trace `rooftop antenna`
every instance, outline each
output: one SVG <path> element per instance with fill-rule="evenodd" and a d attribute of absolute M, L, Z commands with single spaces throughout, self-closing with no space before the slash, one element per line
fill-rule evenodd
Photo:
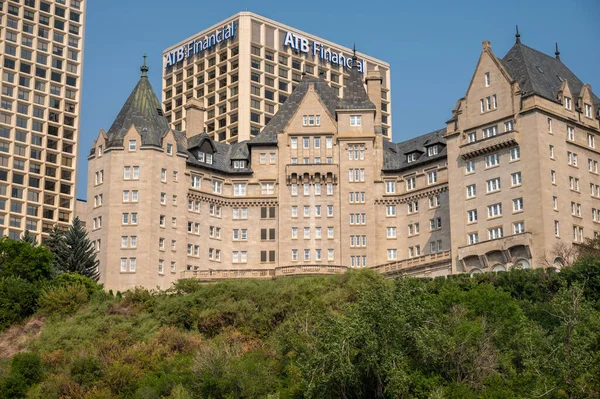
<path fill-rule="evenodd" d="M 147 73 L 149 69 L 146 64 L 147 56 L 146 52 L 145 54 L 144 52 L 143 61 L 143 65 L 140 69 L 142 73 L 142 77 L 147 77 Z"/>
<path fill-rule="evenodd" d="M 516 25 L 516 36 L 515 34 L 516 40 L 516 44 L 520 44 L 521 43 L 519 30 L 518 29 L 518 25 Z"/>
<path fill-rule="evenodd" d="M 555 58 L 558 60 L 560 60 L 560 52 L 558 47 L 558 43 L 556 41 L 555 43 Z"/>

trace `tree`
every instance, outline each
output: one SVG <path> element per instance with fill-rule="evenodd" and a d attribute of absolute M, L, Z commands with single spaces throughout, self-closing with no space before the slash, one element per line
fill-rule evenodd
<path fill-rule="evenodd" d="M 59 229 L 56 224 L 50 232 L 48 237 L 43 241 L 44 246 L 45 246 L 55 255 L 53 263 L 55 270 L 62 270 L 60 266 L 56 255 L 59 251 L 59 249 L 64 247 L 64 233 Z"/>
<path fill-rule="evenodd" d="M 29 230 L 25 230 L 25 231 L 22 237 L 21 236 L 21 241 L 25 242 L 30 244 L 30 246 L 35 247 L 37 244 L 37 240 L 36 236 L 30 233 Z"/>
<path fill-rule="evenodd" d="M 53 278 L 56 273 L 52 266 L 53 255 L 47 248 L 39 246 L 33 247 L 27 242 L 13 240 L 5 237 L 0 240 L 0 277 L 8 277 L 10 276 L 19 277 L 30 282 L 36 282 Z"/>
<path fill-rule="evenodd" d="M 50 245 L 52 246 L 56 262 L 60 270 L 66 272 L 76 272 L 97 282 L 99 278 L 98 261 L 96 257 L 94 246 L 89 239 L 81 221 L 78 217 L 74 217 L 73 224 L 66 232 L 55 234 L 51 239 Z"/>

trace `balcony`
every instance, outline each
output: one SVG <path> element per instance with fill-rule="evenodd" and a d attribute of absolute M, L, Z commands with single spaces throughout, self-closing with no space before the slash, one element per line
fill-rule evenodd
<path fill-rule="evenodd" d="M 464 161 L 465 160 L 481 155 L 497 151 L 497 150 L 518 145 L 518 132 L 513 130 L 508 132 L 501 133 L 491 137 L 486 138 L 482 140 L 471 143 L 464 144 L 460 146 L 460 155 Z"/>
<path fill-rule="evenodd" d="M 464 271 L 470 272 L 473 270 L 478 269 L 483 271 L 488 270 L 496 271 L 501 270 L 507 270 L 514 264 L 521 262 L 531 264 L 532 233 L 528 232 L 496 239 L 484 241 L 471 245 L 463 246 L 458 248 L 458 261 L 462 266 Z"/>
<path fill-rule="evenodd" d="M 447 250 L 439 253 L 429 254 L 417 257 L 405 259 L 372 267 L 370 268 L 376 272 L 385 275 L 391 275 L 409 273 L 416 271 L 416 269 L 438 265 L 446 264 L 451 265 L 451 251 Z"/>
<path fill-rule="evenodd" d="M 275 267 L 275 277 L 286 276 L 295 276 L 318 275 L 323 275 L 342 274 L 348 269 L 346 266 L 332 265 L 294 265 L 290 266 Z"/>
<path fill-rule="evenodd" d="M 251 269 L 247 270 L 188 270 L 180 272 L 180 279 L 199 279 L 203 281 L 215 281 L 231 279 L 272 279 L 275 275 L 275 271 L 272 269 L 264 269 L 254 270 Z"/>
<path fill-rule="evenodd" d="M 335 164 L 319 163 L 321 164 L 286 164 L 286 183 L 301 183 L 304 176 L 309 176 L 310 183 L 318 179 L 319 179 L 321 183 L 328 182 L 337 183 L 339 170 L 339 165 Z"/>

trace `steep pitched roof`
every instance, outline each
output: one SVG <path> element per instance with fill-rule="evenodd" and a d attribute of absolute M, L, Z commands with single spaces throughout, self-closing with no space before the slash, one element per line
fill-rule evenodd
<path fill-rule="evenodd" d="M 557 96 L 561 85 L 566 79 L 573 94 L 578 96 L 581 91 L 583 84 L 579 78 L 569 70 L 569 68 L 559 59 L 550 56 L 524 45 L 518 41 L 507 53 L 501 61 L 504 66 L 509 72 L 513 78 L 517 80 L 525 96 L 536 94 L 549 100 L 557 102 Z M 600 106 L 600 99 L 592 93 L 594 105 Z"/>
<path fill-rule="evenodd" d="M 124 137 L 128 130 L 133 126 L 136 128 L 142 139 L 142 145 L 161 146 L 163 136 L 169 129 L 168 121 L 162 114 L 162 107 L 146 75 L 147 67 L 142 67 L 142 75 L 139 81 L 121 109 L 108 132 L 108 138 L 107 147 L 118 146 L 122 146 Z"/>
<path fill-rule="evenodd" d="M 446 132 L 446 127 L 438 130 L 422 135 L 400 143 L 394 143 L 384 140 L 384 156 L 383 171 L 399 171 L 429 162 L 438 159 L 447 157 L 446 142 L 444 136 Z M 434 144 L 442 144 L 443 147 L 439 149 L 438 155 L 428 157 L 426 147 Z M 415 161 L 408 163 L 406 155 L 414 152 L 420 152 L 419 156 Z"/>
<path fill-rule="evenodd" d="M 314 90 L 332 116 L 335 117 L 336 106 L 338 102 L 338 98 L 331 87 L 323 80 L 314 77 L 304 76 L 288 98 L 280 107 L 278 111 L 258 135 L 249 142 L 249 145 L 271 145 L 277 143 L 277 134 L 282 131 L 293 116 L 307 93 L 310 83 L 314 84 Z"/>
<path fill-rule="evenodd" d="M 375 110 L 376 106 L 369 99 L 364 86 L 362 77 L 356 66 L 356 58 L 353 58 L 353 65 L 349 73 L 348 82 L 344 90 L 344 97 L 338 101 L 336 108 L 342 110 L 361 110 L 370 109 Z"/>

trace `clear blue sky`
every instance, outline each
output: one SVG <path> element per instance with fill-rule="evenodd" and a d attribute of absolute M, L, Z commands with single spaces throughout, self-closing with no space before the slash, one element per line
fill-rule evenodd
<path fill-rule="evenodd" d="M 350 0 L 259 1 L 139 0 L 93 0 L 88 2 L 87 12 L 77 198 L 85 198 L 87 182 L 87 157 L 92 143 L 101 128 L 108 130 L 123 103 L 139 79 L 143 52 L 148 54 L 149 75 L 154 88 L 160 98 L 161 82 L 161 56 L 164 49 L 240 11 L 248 10 L 350 48 L 355 41 L 359 51 L 389 62 L 391 66 L 393 129 L 393 141 L 400 141 L 443 127 L 457 100 L 464 95 L 480 53 L 482 40 L 490 40 L 495 54 L 502 58 L 514 43 L 515 24 L 519 25 L 523 44 L 553 55 L 555 41 L 559 42 L 562 60 L 583 82 L 592 84 L 596 94 L 600 96 L 600 47 L 600 0 L 556 0 L 534 1 L 529 0 L 492 2 L 470 1 L 388 1 L 370 2 Z"/>

